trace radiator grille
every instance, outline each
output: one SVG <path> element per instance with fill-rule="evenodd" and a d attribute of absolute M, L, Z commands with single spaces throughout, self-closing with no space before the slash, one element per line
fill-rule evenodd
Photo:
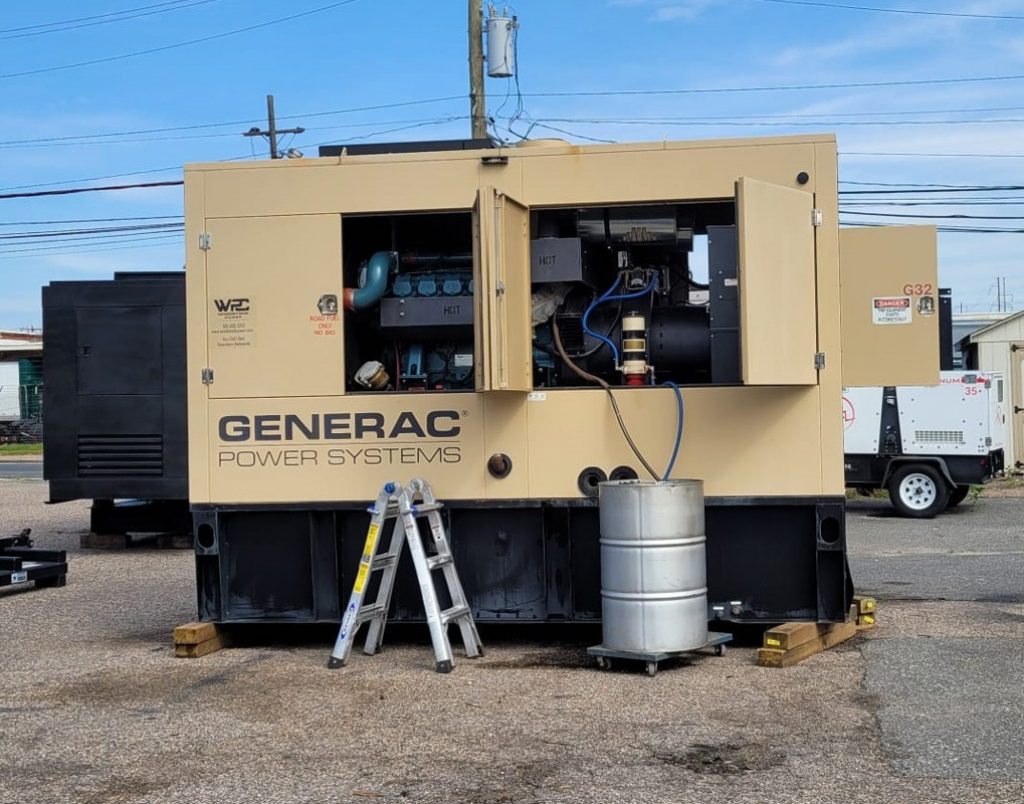
<path fill-rule="evenodd" d="M 80 477 L 106 477 L 122 475 L 135 476 L 163 476 L 163 435 L 79 435 L 78 440 L 78 473 Z"/>
<path fill-rule="evenodd" d="M 917 430 L 915 433 L 915 440 L 917 443 L 936 444 L 964 444 L 964 435 L 963 431 L 955 430 Z"/>

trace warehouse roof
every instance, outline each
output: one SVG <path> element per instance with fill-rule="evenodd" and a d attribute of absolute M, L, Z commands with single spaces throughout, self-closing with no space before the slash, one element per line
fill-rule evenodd
<path fill-rule="evenodd" d="M 16 360 L 20 358 L 41 354 L 43 349 L 42 334 L 17 331 L 0 330 L 0 361 Z"/>
<path fill-rule="evenodd" d="M 1013 322 L 1019 321 L 1024 315 L 1024 309 L 1006 316 L 975 331 L 968 336 L 970 342 L 977 342 L 979 337 L 990 333 Z"/>

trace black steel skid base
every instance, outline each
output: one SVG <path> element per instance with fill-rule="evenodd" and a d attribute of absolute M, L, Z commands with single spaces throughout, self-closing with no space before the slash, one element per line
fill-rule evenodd
<path fill-rule="evenodd" d="M 338 623 L 357 571 L 370 517 L 363 504 L 307 504 L 303 505 L 197 506 L 193 507 L 199 619 L 223 623 Z M 598 506 L 591 499 L 543 501 L 449 501 L 442 511 L 459 574 L 475 619 L 480 623 L 598 623 L 601 615 Z M 736 623 L 769 623 L 793 621 L 843 622 L 853 593 L 846 562 L 844 497 L 707 498 L 706 504 L 708 620 Z M 421 621 L 424 617 L 418 583 L 408 556 L 403 554 L 396 579 L 389 622 Z"/>
<path fill-rule="evenodd" d="M 15 536 L 0 538 L 0 587 L 14 586 L 34 582 L 36 588 L 62 586 L 66 584 L 67 564 L 65 551 L 46 550 L 33 548 L 28 529 Z"/>
<path fill-rule="evenodd" d="M 602 645 L 594 646 L 587 649 L 589 655 L 596 657 L 597 666 L 604 671 L 612 668 L 612 659 L 622 659 L 634 662 L 644 662 L 647 675 L 654 676 L 658 671 L 661 662 L 689 655 L 695 655 L 706 649 L 711 648 L 718 657 L 724 655 L 726 643 L 732 640 L 732 635 L 728 633 L 714 632 L 708 632 L 707 641 L 703 644 L 694 648 L 672 651 L 646 651 L 624 650 L 609 648 Z"/>
<path fill-rule="evenodd" d="M 129 499 L 116 501 L 96 499 L 90 509 L 90 531 L 97 535 L 139 533 L 181 534 L 186 536 L 191 533 L 192 521 L 187 500 L 145 500 Z"/>

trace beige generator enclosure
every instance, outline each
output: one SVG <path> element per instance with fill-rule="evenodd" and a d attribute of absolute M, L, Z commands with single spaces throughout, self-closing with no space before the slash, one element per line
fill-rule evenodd
<path fill-rule="evenodd" d="M 723 619 L 842 619 L 851 592 L 844 562 L 842 384 L 888 383 L 895 366 L 914 365 L 914 383 L 938 381 L 934 230 L 838 232 L 836 144 L 830 135 L 771 139 L 575 147 L 557 142 L 494 149 L 478 142 L 416 152 L 415 145 L 338 149 L 319 159 L 186 166 L 190 496 L 196 519 L 200 614 L 209 620 L 337 620 L 366 527 L 365 508 L 386 481 L 426 477 L 447 506 L 448 526 L 475 617 L 483 620 L 592 619 L 600 616 L 596 493 L 607 478 L 701 478 L 707 498 L 709 615 Z M 398 590 L 396 617 L 417 617 L 414 601 Z M 603 385 L 610 387 L 635 450 L 624 435 Z"/>

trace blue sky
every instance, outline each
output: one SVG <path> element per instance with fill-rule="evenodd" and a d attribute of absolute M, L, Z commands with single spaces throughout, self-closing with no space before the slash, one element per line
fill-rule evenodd
<path fill-rule="evenodd" d="M 1024 184 L 1024 79 L 876 87 L 655 95 L 539 96 L 532 93 L 767 87 L 1024 75 L 1024 2 L 926 0 L 849 0 L 848 4 L 910 10 L 1022 17 L 1014 20 L 867 12 L 767 0 L 518 0 L 520 81 L 525 115 L 512 129 L 550 137 L 555 126 L 571 141 L 681 139 L 835 131 L 839 138 L 843 181 L 964 185 Z M 281 126 L 304 125 L 308 132 L 284 143 L 315 155 L 315 143 L 468 136 L 465 1 L 361 0 L 218 39 L 129 58 L 25 75 L 16 74 L 117 56 L 240 29 L 331 5 L 329 0 L 298 0 L 285 4 L 260 0 L 53 0 L 9 5 L 0 24 L 1 193 L 84 185 L 176 179 L 184 162 L 266 156 L 265 143 L 240 137 L 240 132 L 264 122 L 264 95 L 274 93 Z M 50 280 L 108 278 L 113 271 L 175 269 L 184 261 L 180 236 L 171 231 L 80 235 L 91 239 L 48 241 L 11 237 L 28 231 L 134 225 L 127 221 L 43 225 L 28 222 L 110 218 L 151 218 L 137 225 L 169 223 L 182 212 L 180 187 L 0 201 L 0 329 L 40 325 L 39 288 Z M 1015 308 L 1024 307 L 1023 234 L 940 234 L 940 282 L 953 287 L 958 308 L 984 312 L 995 308 L 995 277 L 1005 275 Z M 914 195 L 944 202 L 928 206 L 848 206 L 851 212 L 1024 216 L 1024 191 L 993 194 Z M 952 219 L 949 225 L 1024 229 L 1024 221 Z M 488 80 L 488 107 L 497 113 L 510 86 L 504 80 Z M 106 14 L 118 16 L 67 23 L 79 27 L 53 32 L 43 24 Z M 338 110 L 449 97 L 455 99 L 344 113 Z M 214 124 L 226 125 L 117 136 L 107 134 Z M 996 205 L 960 202 L 995 195 L 1010 200 Z M 499 115 L 510 115 L 516 108 L 514 87 Z M 859 216 L 855 220 L 897 222 L 899 218 Z M 966 156 L 896 156 L 892 154 L 962 154 Z M 843 184 L 843 190 L 872 189 L 867 185 Z"/>

